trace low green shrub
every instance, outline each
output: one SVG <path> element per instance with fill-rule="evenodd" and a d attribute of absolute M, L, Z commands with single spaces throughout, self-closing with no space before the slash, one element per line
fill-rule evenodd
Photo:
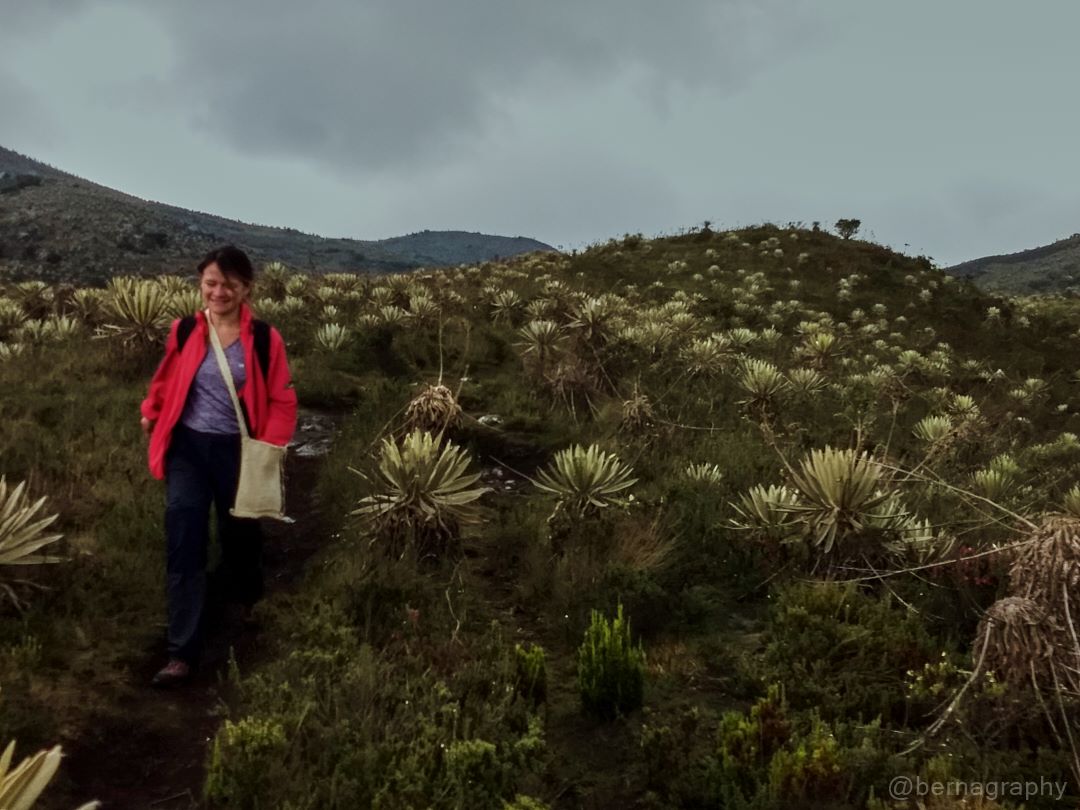
<path fill-rule="evenodd" d="M 730 712 L 722 719 L 715 758 L 705 765 L 711 774 L 708 804 L 726 808 L 758 808 L 762 810 L 785 810 L 792 807 L 861 807 L 874 790 L 883 788 L 889 777 L 903 771 L 897 758 L 880 745 L 877 725 L 830 724 L 823 721 L 816 711 L 800 714 L 791 713 L 775 687 L 745 715 Z"/>
<path fill-rule="evenodd" d="M 882 742 L 879 726 L 824 722 L 815 711 L 798 713 L 791 710 L 780 685 L 773 685 L 746 712 L 728 711 L 719 720 L 691 706 L 674 716 L 648 716 L 639 736 L 640 765 L 648 793 L 648 808 L 722 808 L 726 810 L 788 810 L 792 808 L 860 808 L 876 790 L 880 796 L 890 777 L 913 770 L 903 765 Z"/>
<path fill-rule="evenodd" d="M 713 723 L 697 706 L 685 707 L 674 716 L 652 712 L 649 708 L 644 709 L 645 721 L 641 727 L 638 742 L 638 750 L 648 790 L 649 807 L 696 807 L 708 805 L 709 788 L 705 780 L 707 769 L 702 765 L 711 754 Z"/>
<path fill-rule="evenodd" d="M 204 792 L 206 799 L 243 808 L 260 806 L 256 798 L 273 782 L 275 774 L 280 774 L 281 765 L 288 743 L 283 724 L 274 718 L 246 717 L 236 722 L 227 719 L 217 734 L 212 745 Z"/>
<path fill-rule="evenodd" d="M 206 792 L 245 807 L 393 808 L 428 807 L 449 810 L 464 807 L 497 810 L 518 793 L 524 774 L 538 767 L 544 751 L 543 724 L 515 689 L 513 648 L 505 644 L 496 629 L 462 643 L 446 642 L 444 632 L 428 633 L 427 626 L 445 624 L 442 616 L 429 615 L 408 637 L 386 639 L 382 650 L 362 642 L 343 605 L 296 599 L 271 617 L 281 625 L 275 633 L 283 648 L 272 663 L 238 683 L 241 702 L 254 729 L 274 721 L 289 731 L 289 747 L 267 779 L 258 781 L 246 750 L 223 746 L 211 772 Z"/>
<path fill-rule="evenodd" d="M 940 656 L 940 645 L 931 637 L 917 613 L 895 606 L 890 596 L 878 598 L 849 585 L 826 583 L 800 583 L 781 590 L 765 633 L 765 648 L 760 675 L 764 681 L 785 683 L 787 698 L 795 709 L 816 707 L 826 720 L 882 717 L 886 721 L 903 722 L 905 714 L 905 673 Z"/>
<path fill-rule="evenodd" d="M 496 745 L 483 739 L 468 739 L 451 742 L 446 748 L 445 755 L 446 780 L 451 791 L 463 799 L 469 798 L 472 803 L 479 803 L 485 806 L 496 806 L 505 792 L 513 784 L 513 775 L 507 764 L 501 761 Z"/>
<path fill-rule="evenodd" d="M 773 756 L 769 764 L 768 777 L 768 789 L 772 796 L 785 802 L 815 800 L 839 800 L 847 797 L 851 787 L 852 775 L 846 772 L 839 744 L 829 728 L 817 720 L 808 735 L 801 739 L 790 748 L 780 749 Z"/>
<path fill-rule="evenodd" d="M 517 692 L 533 706 L 538 706 L 547 700 L 547 680 L 546 655 L 543 647 L 532 643 L 527 648 L 520 644 L 516 644 L 514 649 L 515 667 L 515 682 Z"/>
<path fill-rule="evenodd" d="M 504 802 L 502 810 L 549 810 L 549 805 L 539 800 L 529 796 L 518 794 L 512 801 Z"/>
<path fill-rule="evenodd" d="M 614 619 L 609 622 L 601 613 L 594 611 L 578 654 L 578 679 L 582 705 L 587 713 L 603 719 L 608 719 L 638 709 L 643 704 L 645 654 L 641 646 L 633 647 L 629 623 L 624 618 L 621 603 Z"/>
<path fill-rule="evenodd" d="M 767 765 L 774 753 L 787 743 L 793 733 L 787 705 L 780 685 L 776 684 L 769 687 L 765 696 L 753 705 L 748 715 L 738 712 L 726 712 L 720 724 L 717 747 L 720 759 L 725 771 L 733 775 L 757 773 Z"/>
<path fill-rule="evenodd" d="M 323 408 L 340 408 L 354 406 L 360 403 L 364 398 L 363 382 L 360 378 L 341 368 L 341 353 L 318 354 L 314 353 L 304 356 L 296 357 L 291 363 L 291 372 L 294 380 L 299 402 L 306 407 Z"/>
<path fill-rule="evenodd" d="M 1046 701 L 1026 686 L 1011 688 L 987 671 L 969 683 L 971 673 L 961 667 L 966 663 L 962 657 L 943 655 L 939 660 L 907 673 L 911 716 L 928 721 L 938 716 L 950 699 L 962 688 L 966 690 L 963 698 L 955 707 L 941 733 L 928 740 L 924 748 L 925 761 L 917 769 L 924 781 L 945 783 L 954 780 L 978 782 L 1070 782 L 1070 756 L 1066 747 L 1060 746 L 1046 718 Z M 1061 803 L 1042 795 L 1029 800 L 1026 806 L 1032 808 L 1057 807 Z M 1056 723 L 1058 709 L 1076 717 L 1076 698 L 1063 697 L 1054 718 Z"/>

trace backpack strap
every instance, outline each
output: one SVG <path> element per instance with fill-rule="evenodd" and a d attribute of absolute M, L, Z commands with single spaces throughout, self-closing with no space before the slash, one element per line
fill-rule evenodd
<path fill-rule="evenodd" d="M 257 319 L 252 319 L 252 327 L 254 350 L 264 379 L 268 377 L 270 348 L 270 326 L 267 322 Z M 191 315 L 181 318 L 177 330 L 177 352 L 181 351 L 196 325 L 196 317 Z"/>
<path fill-rule="evenodd" d="M 196 319 L 194 315 L 182 317 L 177 329 L 177 352 L 182 351 L 183 347 L 191 333 L 194 329 L 196 324 Z"/>
<path fill-rule="evenodd" d="M 264 380 L 268 379 L 270 347 L 270 326 L 267 322 L 257 319 L 252 319 L 252 325 L 254 349 L 260 367 L 262 371 Z"/>

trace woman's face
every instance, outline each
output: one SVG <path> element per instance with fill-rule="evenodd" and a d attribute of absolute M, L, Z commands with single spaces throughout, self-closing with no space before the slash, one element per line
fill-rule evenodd
<path fill-rule="evenodd" d="M 201 272 L 200 287 L 203 303 L 210 311 L 213 317 L 229 319 L 238 313 L 240 304 L 247 299 L 251 286 L 234 275 L 226 277 L 215 262 L 210 264 Z"/>

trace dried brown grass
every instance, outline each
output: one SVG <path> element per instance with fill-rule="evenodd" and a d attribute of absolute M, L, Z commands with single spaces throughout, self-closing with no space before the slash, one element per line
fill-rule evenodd
<path fill-rule="evenodd" d="M 995 673 L 1001 681 L 1013 686 L 1032 685 L 1053 688 L 1055 670 L 1061 666 L 1065 635 L 1062 625 L 1042 606 L 1034 600 L 1023 596 L 1010 596 L 995 602 L 986 612 L 978 625 L 974 648 L 979 658 L 976 662 L 978 670 L 986 669 Z"/>
<path fill-rule="evenodd" d="M 426 385 L 409 403 L 405 412 L 405 432 L 408 433 L 418 429 L 432 433 L 440 433 L 449 431 L 458 427 L 461 420 L 462 410 L 453 392 L 445 384 Z"/>
<path fill-rule="evenodd" d="M 632 518 L 620 522 L 615 528 L 614 546 L 612 550 L 612 562 L 633 571 L 650 572 L 660 569 L 668 562 L 675 546 L 674 539 L 665 530 L 658 517 L 651 520 Z"/>
<path fill-rule="evenodd" d="M 630 399 L 623 402 L 620 426 L 621 431 L 632 434 L 639 434 L 653 426 L 655 417 L 651 402 L 647 396 L 636 388 Z"/>
<path fill-rule="evenodd" d="M 1031 542 L 1023 545 L 1017 552 L 1009 572 L 1012 593 L 1035 600 L 1044 605 L 1051 606 L 1062 606 L 1067 596 L 1071 605 L 1080 605 L 1080 518 L 1064 515 L 1052 515 L 1045 519 L 1031 534 Z"/>

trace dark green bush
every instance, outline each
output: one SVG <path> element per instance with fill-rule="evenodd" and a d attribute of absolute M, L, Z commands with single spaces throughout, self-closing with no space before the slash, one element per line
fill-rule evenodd
<path fill-rule="evenodd" d="M 661 585 L 655 572 L 632 569 L 624 565 L 615 564 L 606 570 L 597 586 L 595 596 L 590 595 L 594 604 L 599 604 L 609 611 L 615 611 L 621 604 L 627 613 L 635 616 L 635 631 L 646 639 L 662 631 L 675 617 L 673 606 L 674 598 Z"/>
<path fill-rule="evenodd" d="M 825 719 L 858 718 L 868 721 L 880 716 L 887 722 L 903 722 L 905 714 L 905 673 L 910 669 L 920 667 L 940 654 L 939 643 L 930 637 L 919 615 L 895 604 L 891 596 L 878 597 L 859 590 L 856 586 L 827 583 L 801 583 L 780 591 L 767 628 L 761 675 L 766 682 L 784 683 L 787 697 L 794 709 L 817 707 Z"/>
<path fill-rule="evenodd" d="M 664 807 L 691 807 L 708 806 L 710 799 L 707 763 L 711 761 L 713 741 L 711 735 L 715 727 L 712 717 L 692 706 L 682 708 L 678 714 L 655 714 L 648 708 L 644 709 L 645 719 L 639 734 L 638 745 L 647 788 L 651 796 L 651 806 Z"/>

